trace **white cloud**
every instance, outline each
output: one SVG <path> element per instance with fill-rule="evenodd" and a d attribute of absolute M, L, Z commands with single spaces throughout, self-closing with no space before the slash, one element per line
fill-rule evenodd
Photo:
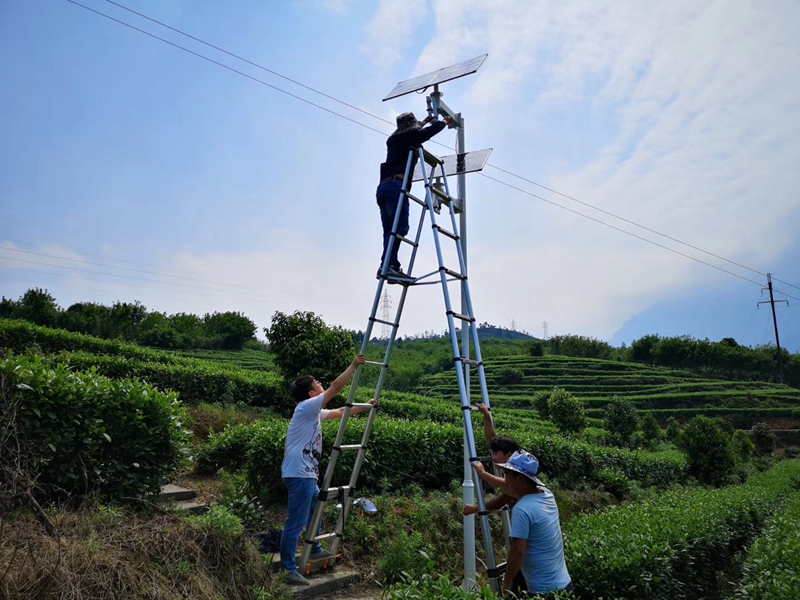
<path fill-rule="evenodd" d="M 627 2 L 491 2 L 440 0 L 434 3 L 438 32 L 420 53 L 416 71 L 428 70 L 487 51 L 490 56 L 478 76 L 463 87 L 444 90 L 465 110 L 474 138 L 485 140 L 524 167 L 510 168 L 556 189 L 764 272 L 800 234 L 797 194 L 800 184 L 796 160 L 800 153 L 800 47 L 792 25 L 800 18 L 800 6 L 795 4 L 664 2 L 641 3 Z M 471 226 L 485 245 L 476 248 L 472 284 L 486 295 L 481 307 L 499 321 L 512 319 L 532 329 L 545 319 L 564 324 L 563 329 L 608 337 L 633 314 L 695 285 L 718 283 L 718 272 L 550 208 L 530 208 L 537 200 L 483 184 L 479 189 L 503 216 L 478 213 Z M 530 191 L 759 281 L 761 277 L 623 223 L 530 185 Z M 555 146 L 573 125 L 571 119 L 588 124 L 584 143 L 570 150 L 546 153 L 546 144 Z M 488 194 L 505 197 L 502 209 Z M 511 238 L 500 227 L 518 232 Z"/>
<path fill-rule="evenodd" d="M 376 66 L 388 71 L 402 60 L 404 52 L 408 47 L 416 28 L 423 22 L 427 15 L 427 0 L 381 0 L 376 11 L 367 28 L 367 38 L 361 50 Z"/>

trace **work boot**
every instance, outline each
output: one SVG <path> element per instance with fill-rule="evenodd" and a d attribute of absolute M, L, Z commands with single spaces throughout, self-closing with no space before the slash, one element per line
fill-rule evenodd
<path fill-rule="evenodd" d="M 310 559 L 314 561 L 318 561 L 333 558 L 333 554 L 323 549 L 319 550 L 321 551 L 315 552 L 310 553 Z"/>

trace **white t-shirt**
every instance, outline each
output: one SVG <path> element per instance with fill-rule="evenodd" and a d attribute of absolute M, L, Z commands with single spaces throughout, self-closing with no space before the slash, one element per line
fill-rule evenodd
<path fill-rule="evenodd" d="M 322 449 L 322 443 L 321 420 L 325 419 L 329 411 L 322 408 L 324 401 L 324 393 L 315 397 L 299 402 L 296 407 L 289 425 L 285 445 L 284 459 L 282 465 L 282 477 L 307 478 L 317 478 L 319 474 L 318 467 Z"/>

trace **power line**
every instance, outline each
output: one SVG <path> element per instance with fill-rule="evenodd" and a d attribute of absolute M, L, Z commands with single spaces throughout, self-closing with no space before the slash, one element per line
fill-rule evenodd
<path fill-rule="evenodd" d="M 201 283 L 212 283 L 207 281 L 179 275 L 171 275 L 157 272 L 106 264 L 49 254 L 36 252 L 15 248 L 11 248 L 0 246 L 0 251 L 8 251 L 67 261 L 96 266 L 158 276 L 158 277 L 179 279 Z M 240 284 L 236 284 L 227 282 L 219 282 L 220 285 L 238 287 L 248 291 L 254 291 L 253 288 L 249 288 Z"/>
<path fill-rule="evenodd" d="M 52 267 L 54 268 L 79 272 L 110 277 L 116 277 L 135 280 L 144 281 L 152 284 L 174 286 L 174 287 L 196 289 L 211 293 L 224 298 L 224 294 L 219 294 L 224 290 L 193 285 L 189 284 L 160 281 L 155 281 L 151 279 L 129 275 L 110 273 L 106 273 L 83 268 L 60 265 L 10 257 L 1 257 L 3 260 L 7 260 L 29 264 Z M 268 298 L 261 296 L 261 297 L 234 291 L 230 292 L 235 295 L 250 297 L 259 300 L 265 300 Z"/>
<path fill-rule="evenodd" d="M 365 128 L 385 136 L 386 133 L 363 123 L 292 93 L 218 61 L 151 33 L 118 19 L 72 0 L 66 0 L 66 1 L 98 15 L 174 47 L 216 65 L 261 84 L 314 107 L 344 119 Z"/>
<path fill-rule="evenodd" d="M 652 244 L 661 248 L 715 269 L 759 286 L 761 286 L 761 283 L 692 256 L 638 235 L 590 216 L 567 207 L 523 189 L 508 183 L 484 174 L 485 173 L 478 173 L 484 177 L 500 184 L 548 203 L 606 226 L 630 236 Z"/>
<path fill-rule="evenodd" d="M 106 2 L 204 45 L 292 83 L 339 104 L 390 125 L 395 125 L 390 121 L 363 109 L 262 65 L 190 34 L 112 0 L 105 0 Z M 525 182 L 632 225 L 720 260 L 765 277 L 766 273 L 757 270 L 666 234 L 601 208 L 517 174 L 488 162 L 487 166 Z M 793 284 L 774 278 L 778 282 L 800 289 L 800 282 Z M 453 148 L 437 141 L 431 140 L 440 146 L 453 150 Z"/>
<path fill-rule="evenodd" d="M 66 0 L 77 6 L 207 61 L 303 102 L 384 136 L 386 132 L 377 129 L 259 79 L 187 48 L 72 0 Z M 134 10 L 112 0 L 106 2 L 193 40 L 207 46 L 340 104 L 388 124 L 393 125 L 390 121 L 261 65 Z M 661 232 L 548 187 L 522 176 L 492 164 L 487 164 L 494 169 L 602 213 L 733 265 L 746 270 L 766 277 L 766 273 L 757 270 Z M 759 285 L 759 283 L 707 262 L 696 258 L 577 211 L 482 173 L 486 177 L 491 180 L 603 225 L 622 232 L 705 265 Z M 800 285 L 796 285 L 773 277 L 777 282 L 800 289 Z M 440 146 L 452 149 L 444 144 L 436 142 Z"/>

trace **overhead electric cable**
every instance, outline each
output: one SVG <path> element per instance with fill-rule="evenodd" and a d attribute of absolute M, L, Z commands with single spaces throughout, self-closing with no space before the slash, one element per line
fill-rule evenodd
<path fill-rule="evenodd" d="M 65 0 L 68 2 L 103 17 L 172 46 L 230 71 L 252 80 L 286 95 L 317 108 L 385 136 L 385 132 L 378 130 L 356 120 L 299 96 L 225 64 L 166 39 L 158 36 L 82 4 L 74 0 Z"/>
<path fill-rule="evenodd" d="M 633 237 L 647 242 L 664 249 L 679 255 L 733 276 L 760 286 L 764 284 L 738 274 L 692 256 L 653 241 L 590 216 L 584 214 L 523 189 L 503 181 L 484 174 L 485 173 L 479 173 L 484 177 L 500 184 L 548 203 L 606 226 Z"/>
<path fill-rule="evenodd" d="M 387 133 L 308 100 L 187 48 L 84 5 L 74 0 L 67 0 L 68 2 L 193 55 L 257 82 L 305 103 L 385 136 Z M 106 2 L 193 40 L 285 80 L 363 114 L 379 120 L 390 125 L 395 125 L 386 119 L 323 92 L 222 48 L 111 0 Z M 487 165 L 499 171 L 607 215 L 655 234 L 743 269 L 767 277 L 765 273 L 724 257 L 611 212 L 492 164 Z M 724 272 L 754 283 L 761 284 L 709 263 L 609 224 L 605 222 L 546 199 L 484 174 L 484 177 L 522 192 L 553 205 L 644 241 Z M 800 289 L 800 285 L 791 284 L 772 275 L 774 280 L 788 286 Z M 439 145 L 453 150 L 449 146 L 436 142 Z"/>
<path fill-rule="evenodd" d="M 106 264 L 73 258 L 65 257 L 56 255 L 0 246 L 0 251 L 8 251 L 21 253 L 66 261 L 74 262 L 107 268 L 116 269 L 145 274 L 153 275 L 158 277 L 179 279 L 207 284 L 212 283 L 204 280 L 178 275 L 171 275 L 152 271 Z M 219 282 L 219 285 L 223 285 L 227 288 L 231 286 L 242 288 L 247 291 L 254 291 L 254 289 L 243 285 L 224 282 Z"/>
<path fill-rule="evenodd" d="M 113 273 L 108 273 L 64 265 L 60 265 L 4 256 L 0 259 L 30 264 L 45 266 L 62 269 L 109 277 L 116 277 L 144 281 L 152 284 L 173 286 L 174 287 L 196 289 L 219 294 L 224 290 L 181 283 L 177 283 L 162 281 L 156 281 L 147 278 Z M 249 297 L 260 300 L 266 299 L 266 297 L 253 295 L 233 290 L 230 290 L 232 294 Z"/>

